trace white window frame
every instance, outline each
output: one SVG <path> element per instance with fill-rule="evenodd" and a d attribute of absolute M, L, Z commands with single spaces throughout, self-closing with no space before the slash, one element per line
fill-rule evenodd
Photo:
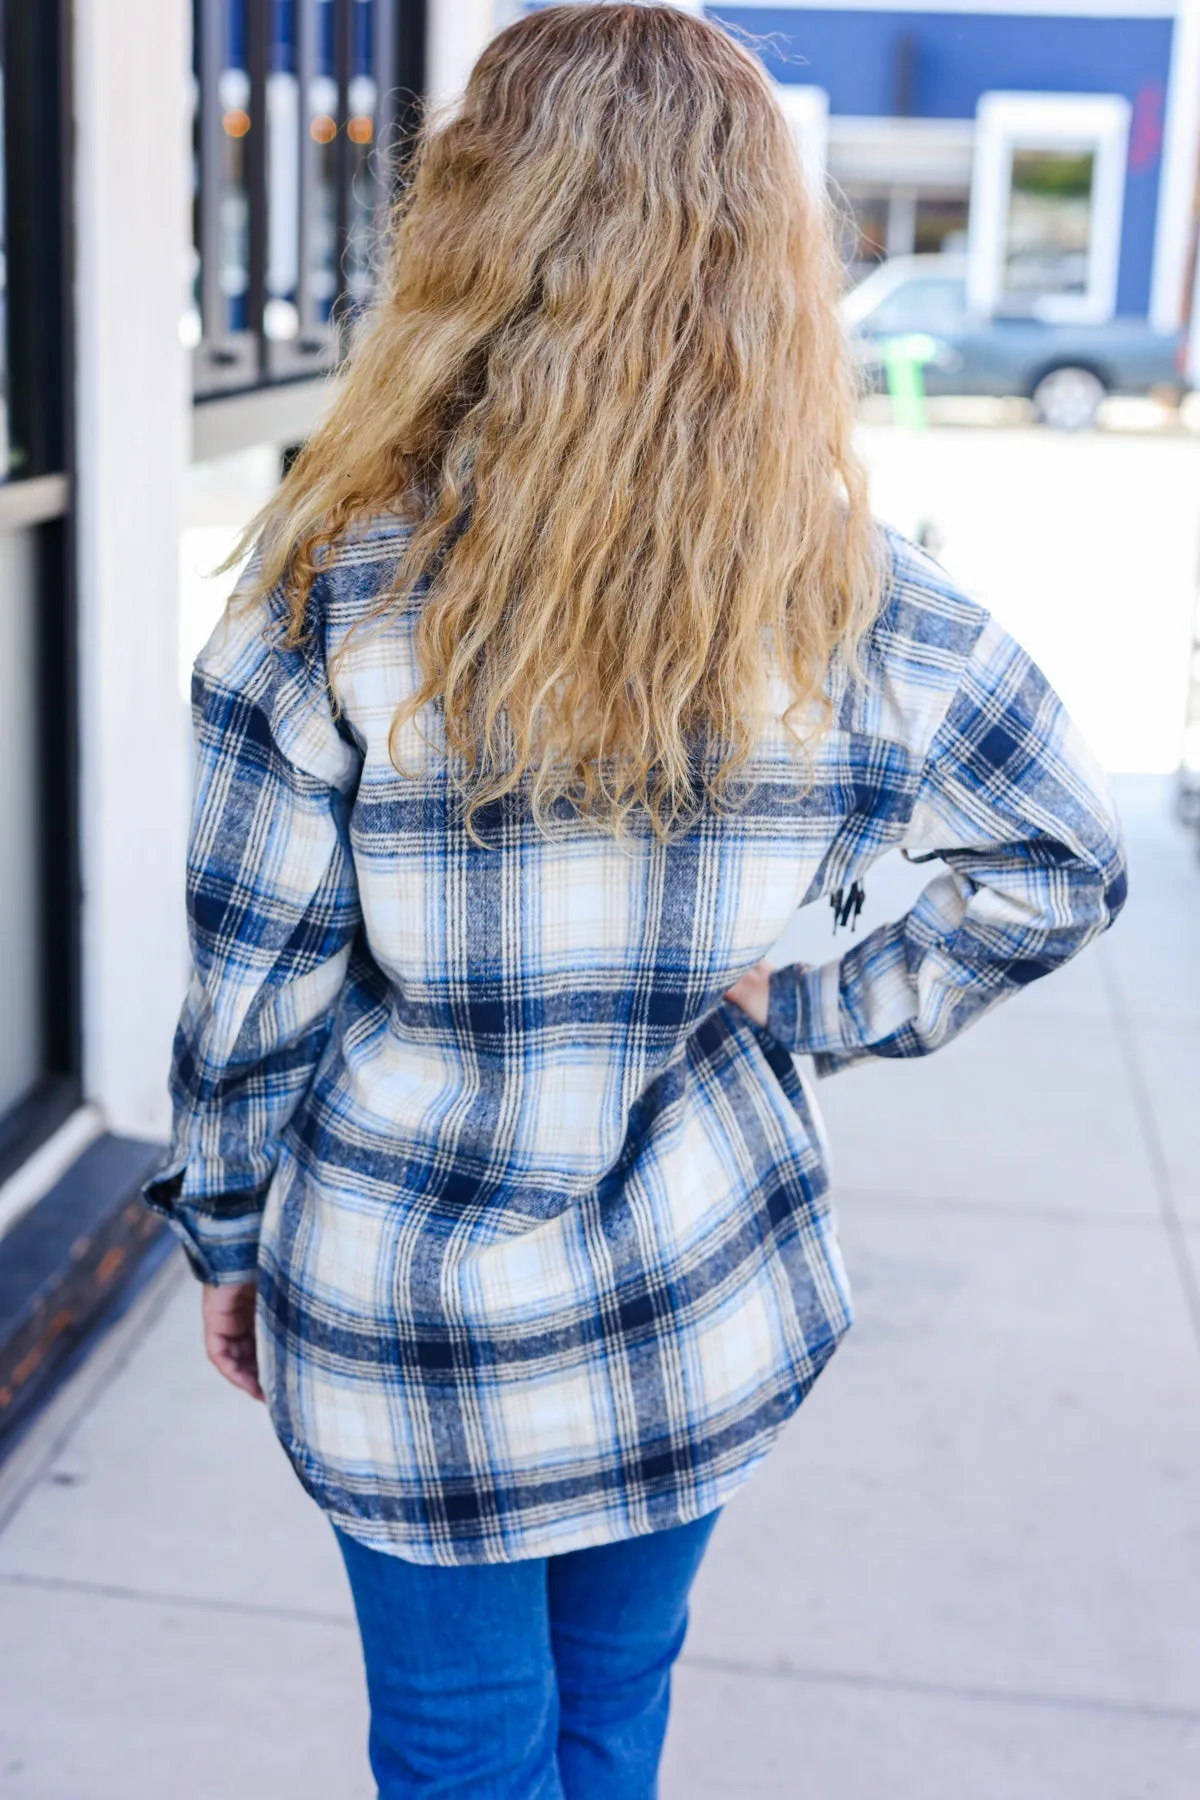
<path fill-rule="evenodd" d="M 781 83 L 773 80 L 772 84 L 776 98 L 793 135 L 811 192 L 818 197 L 824 197 L 829 133 L 829 97 L 827 91 L 818 85 Z"/>
<path fill-rule="evenodd" d="M 1035 316 L 1058 322 L 1105 322 L 1115 314 L 1130 115 L 1129 101 L 1116 95 L 1034 94 L 995 91 L 982 96 L 978 106 L 975 156 L 971 196 L 968 265 L 968 297 L 972 309 L 989 316 L 995 312 L 1004 292 L 1004 258 L 1014 151 L 1049 148 L 1095 152 L 1088 282 L 1084 295 L 1047 295 L 1033 302 Z"/>

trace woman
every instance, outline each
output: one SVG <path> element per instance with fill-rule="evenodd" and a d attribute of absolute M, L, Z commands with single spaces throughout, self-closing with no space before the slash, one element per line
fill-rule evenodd
<path fill-rule="evenodd" d="M 333 409 L 256 525 L 258 559 L 195 672 L 199 770 L 189 872 L 195 972 L 175 1047 L 175 1157 L 149 1191 L 181 1235 L 202 1282 L 208 1354 L 232 1382 L 263 1398 L 298 1475 L 336 1527 L 361 1626 L 372 1709 L 371 1760 L 381 1794 L 635 1800 L 653 1793 L 688 1591 L 719 1508 L 765 1454 L 846 1331 L 850 1316 L 815 1115 L 791 1058 L 808 1052 L 824 1074 L 867 1056 L 921 1056 L 1078 950 L 1111 922 L 1125 891 L 1118 831 L 1100 779 L 1048 685 L 1019 648 L 918 551 L 873 527 L 851 442 L 853 389 L 836 320 L 837 262 L 759 65 L 716 28 L 665 6 L 552 7 L 508 28 L 480 57 L 459 113 L 427 136 L 399 214 L 383 294 Z M 766 970 L 762 960 L 798 905 L 844 887 L 894 845 L 943 865 L 912 912 L 825 967 Z"/>

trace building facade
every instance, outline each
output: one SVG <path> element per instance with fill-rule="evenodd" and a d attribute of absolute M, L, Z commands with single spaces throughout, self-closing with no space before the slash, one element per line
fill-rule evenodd
<path fill-rule="evenodd" d="M 759 40 L 764 62 L 785 90 L 807 94 L 809 114 L 824 124 L 809 140 L 850 212 L 849 260 L 864 269 L 884 255 L 952 249 L 968 252 L 970 285 L 978 305 L 992 311 L 1035 295 L 1047 316 L 1069 319 L 1145 318 L 1165 332 L 1184 323 L 1194 249 L 1194 202 L 1200 87 L 1200 15 L 1190 0 L 935 0 L 919 8 L 880 0 L 817 0 L 804 6 L 722 5 L 708 11 Z"/>

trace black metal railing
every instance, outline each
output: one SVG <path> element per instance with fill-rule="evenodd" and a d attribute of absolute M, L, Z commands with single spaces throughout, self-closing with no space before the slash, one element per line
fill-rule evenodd
<path fill-rule="evenodd" d="M 379 236 L 391 199 L 397 152 L 412 125 L 423 76 L 424 6 L 417 0 L 194 0 L 194 268 L 182 332 L 194 351 L 194 390 L 198 398 L 257 387 L 323 371 L 336 363 L 355 318 L 370 301 Z"/>

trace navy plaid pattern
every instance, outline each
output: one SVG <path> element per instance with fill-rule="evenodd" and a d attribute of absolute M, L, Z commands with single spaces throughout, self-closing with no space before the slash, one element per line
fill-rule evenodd
<path fill-rule="evenodd" d="M 707 815 L 667 847 L 642 834 L 625 846 L 569 819 L 541 833 L 518 800 L 488 810 L 477 845 L 465 831 L 434 708 L 387 749 L 394 713 L 415 682 L 412 605 L 380 620 L 366 617 L 395 564 L 404 527 L 384 519 L 346 538 L 313 590 L 310 636 L 299 650 L 281 646 L 279 601 L 235 608 L 198 661 L 193 692 L 199 762 L 188 881 L 194 972 L 175 1044 L 173 1157 L 146 1194 L 170 1218 L 203 1280 L 260 1283 L 260 1373 L 276 1428 L 303 1482 L 345 1532 L 416 1561 L 456 1563 L 546 1555 L 686 1522 L 717 1507 L 765 1453 L 849 1328 L 850 1302 L 830 1208 L 819 1121 L 792 1053 L 812 1053 L 824 1073 L 862 1057 L 922 1055 L 1076 952 L 1112 920 L 1125 894 L 1120 834 L 1102 780 L 1054 694 L 1027 656 L 923 554 L 893 537 L 887 600 L 852 672 L 838 660 L 828 680 L 832 722 L 807 767 L 778 722 L 763 732 L 735 810 Z M 907 919 L 868 935 L 837 963 L 775 972 L 766 1031 L 722 998 L 727 987 L 775 943 L 796 908 L 851 882 L 891 847 L 938 859 L 938 872 Z"/>

